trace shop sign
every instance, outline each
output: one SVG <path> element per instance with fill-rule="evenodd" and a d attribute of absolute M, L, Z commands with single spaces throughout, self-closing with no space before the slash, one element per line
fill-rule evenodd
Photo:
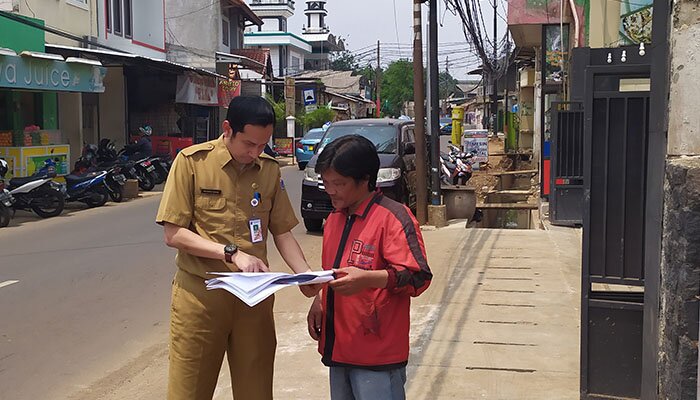
<path fill-rule="evenodd" d="M 194 73 L 185 73 L 187 74 L 177 76 L 176 99 L 177 103 L 193 104 L 207 106 L 215 106 L 219 105 L 219 100 L 218 96 L 216 79 L 211 77 L 204 77 Z"/>
<path fill-rule="evenodd" d="M 488 131 L 484 130 L 464 130 L 463 147 L 464 151 L 469 153 L 473 152 L 474 156 L 472 160 L 474 163 L 474 169 L 478 169 L 480 163 L 488 163 L 489 159 L 488 150 Z"/>
<path fill-rule="evenodd" d="M 240 96 L 241 92 L 241 80 L 228 79 L 226 80 L 219 80 L 219 88 L 218 92 L 220 105 L 221 107 L 228 108 L 230 103 L 233 98 Z"/>
<path fill-rule="evenodd" d="M 0 56 L 0 87 L 14 89 L 54 91 L 82 92 L 103 93 L 105 89 L 103 81 L 107 68 L 81 64 L 16 56 Z"/>
<path fill-rule="evenodd" d="M 293 155 L 293 147 L 294 139 L 290 138 L 274 138 L 274 144 L 275 150 L 278 154 L 283 155 Z"/>

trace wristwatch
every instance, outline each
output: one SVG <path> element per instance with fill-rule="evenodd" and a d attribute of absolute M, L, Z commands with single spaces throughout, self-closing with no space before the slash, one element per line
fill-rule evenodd
<path fill-rule="evenodd" d="M 229 244 L 224 247 L 225 259 L 226 263 L 233 263 L 233 261 L 232 257 L 237 253 L 238 249 L 238 247 L 234 244 Z"/>

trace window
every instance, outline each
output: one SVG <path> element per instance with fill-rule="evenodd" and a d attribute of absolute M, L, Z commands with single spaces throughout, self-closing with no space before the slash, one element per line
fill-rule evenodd
<path fill-rule="evenodd" d="M 122 0 L 113 0 L 113 30 L 116 35 L 122 35 Z"/>
<path fill-rule="evenodd" d="M 111 8 L 111 0 L 105 0 L 106 24 L 105 22 L 107 32 L 112 32 L 112 25 L 111 21 L 112 17 Z"/>
<path fill-rule="evenodd" d="M 127 38 L 132 38 L 133 36 L 132 8 L 132 0 L 124 0 L 124 36 Z"/>
<path fill-rule="evenodd" d="M 224 46 L 230 46 L 230 23 L 229 19 L 225 16 L 222 16 L 222 42 Z"/>
<path fill-rule="evenodd" d="M 88 9 L 89 11 L 88 5 L 88 1 L 86 0 L 66 0 L 66 3 L 71 5 L 82 9 L 87 11 Z"/>

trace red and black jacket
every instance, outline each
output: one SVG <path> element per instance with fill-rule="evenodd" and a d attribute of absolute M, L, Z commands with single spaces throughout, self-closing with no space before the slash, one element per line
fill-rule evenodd
<path fill-rule="evenodd" d="M 409 353 L 410 298 L 420 295 L 429 285 L 432 278 L 419 225 L 407 207 L 388 198 L 377 192 L 360 206 L 356 212 L 350 215 L 343 211 L 335 211 L 328 217 L 324 230 L 322 261 L 324 269 L 354 267 L 369 270 L 387 270 L 389 274 L 388 287 L 381 289 L 368 289 L 351 296 L 338 295 L 328 286 L 322 293 L 324 316 L 319 349 L 324 365 L 367 368 L 377 370 L 398 368 L 406 365 Z"/>

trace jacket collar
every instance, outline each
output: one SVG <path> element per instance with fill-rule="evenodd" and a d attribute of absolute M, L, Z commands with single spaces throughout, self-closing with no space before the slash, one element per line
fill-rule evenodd
<path fill-rule="evenodd" d="M 231 155 L 225 143 L 224 138 L 223 134 L 215 141 L 214 146 L 213 154 L 220 166 L 223 168 L 230 163 L 236 166 L 239 171 L 243 169 L 243 165 L 237 162 Z M 259 157 L 257 157 L 253 164 L 258 167 L 259 170 L 262 166 L 262 163 Z"/>
<path fill-rule="evenodd" d="M 383 196 L 382 192 L 377 188 L 372 196 L 370 196 L 361 203 L 352 215 L 355 215 L 359 217 L 364 219 L 367 215 L 374 204 L 380 201 Z M 341 211 L 346 215 L 350 215 L 347 208 Z"/>

